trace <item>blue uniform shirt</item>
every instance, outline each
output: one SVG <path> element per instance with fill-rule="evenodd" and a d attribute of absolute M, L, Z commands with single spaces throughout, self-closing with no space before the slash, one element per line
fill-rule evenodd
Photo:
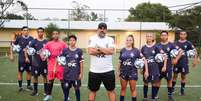
<path fill-rule="evenodd" d="M 64 72 L 63 76 L 64 80 L 77 80 L 79 76 L 80 72 L 80 62 L 84 61 L 83 60 L 83 53 L 81 49 L 77 48 L 77 49 L 73 51 L 68 48 L 65 48 L 62 53 L 61 56 L 65 56 L 66 58 L 66 65 L 64 67 Z"/>

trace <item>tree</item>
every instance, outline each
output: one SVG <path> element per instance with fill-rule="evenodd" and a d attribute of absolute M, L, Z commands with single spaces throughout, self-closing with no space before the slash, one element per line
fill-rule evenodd
<path fill-rule="evenodd" d="M 89 9 L 90 7 L 86 5 L 84 5 L 75 1 L 72 2 L 74 5 L 73 9 L 75 10 L 72 10 L 71 19 L 75 21 L 89 21 L 90 20 L 90 16 L 89 15 L 86 11 L 86 9 Z"/>
<path fill-rule="evenodd" d="M 56 24 L 50 23 L 46 26 L 48 27 L 45 27 L 46 37 L 49 41 L 50 40 L 52 39 L 52 35 L 51 35 L 54 30 L 59 30 L 59 28 Z"/>
<path fill-rule="evenodd" d="M 15 1 L 16 0 L 0 0 L 0 14 L 1 12 L 0 17 L 0 28 L 2 28 L 4 23 L 6 20 L 5 18 L 7 13 L 9 12 L 9 8 L 13 7 L 15 5 L 19 5 L 20 6 L 22 10 L 27 10 L 28 7 L 27 6 L 25 3 L 19 0 Z"/>
<path fill-rule="evenodd" d="M 9 13 L 7 13 L 4 19 L 16 19 L 20 20 L 24 19 L 24 17 L 20 15 Z"/>
<path fill-rule="evenodd" d="M 175 28 L 180 30 L 184 30 L 188 32 L 189 33 L 188 38 L 191 41 L 196 45 L 194 46 L 201 47 L 201 12 L 200 14 L 201 10 L 201 6 L 196 6 L 190 9 L 179 11 L 175 14 L 172 16 L 174 16 L 172 20 L 169 21 L 169 23 L 170 27 Z M 177 36 L 175 37 L 178 37 L 178 35 L 176 34 Z"/>
<path fill-rule="evenodd" d="M 91 19 L 89 20 L 94 21 L 96 21 L 98 18 L 98 14 L 94 13 L 96 12 L 91 12 Z"/>
<path fill-rule="evenodd" d="M 171 13 L 171 12 L 167 7 L 160 4 L 161 3 L 156 3 L 152 4 L 148 2 L 149 3 L 143 3 L 136 6 L 136 8 L 131 7 L 129 11 L 130 14 L 129 15 L 126 19 L 126 21 L 138 21 L 153 22 L 162 22 L 170 20 L 172 18 Z"/>
<path fill-rule="evenodd" d="M 24 12 L 23 17 L 27 19 L 25 20 L 36 20 L 36 18 L 32 15 L 30 14 L 32 13 L 25 13 Z"/>

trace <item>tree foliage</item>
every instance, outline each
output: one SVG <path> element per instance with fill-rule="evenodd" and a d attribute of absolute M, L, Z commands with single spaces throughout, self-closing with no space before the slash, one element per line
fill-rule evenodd
<path fill-rule="evenodd" d="M 46 38 L 49 40 L 53 39 L 52 38 L 52 35 L 51 35 L 54 30 L 59 30 L 59 28 L 56 24 L 50 23 L 46 26 L 48 27 L 45 27 Z"/>

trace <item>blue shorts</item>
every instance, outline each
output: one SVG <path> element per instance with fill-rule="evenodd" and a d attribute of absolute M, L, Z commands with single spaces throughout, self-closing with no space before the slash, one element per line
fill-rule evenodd
<path fill-rule="evenodd" d="M 168 80 L 172 80 L 173 70 L 173 68 L 172 67 L 168 67 L 166 72 L 162 72 L 161 69 L 162 71 L 162 67 L 158 69 L 160 69 L 160 79 L 166 78 L 164 79 Z"/>
<path fill-rule="evenodd" d="M 156 82 L 160 80 L 160 75 L 151 75 L 147 77 L 149 78 L 145 79 L 143 76 L 143 81 L 146 83 L 152 83 Z"/>
<path fill-rule="evenodd" d="M 39 75 L 47 76 L 48 70 L 47 71 L 47 66 L 38 67 L 34 66 L 32 66 L 31 71 L 32 75 L 35 76 L 41 76 Z"/>
<path fill-rule="evenodd" d="M 80 88 L 81 86 L 81 80 L 64 80 L 64 84 L 66 88 L 71 88 L 73 86 L 75 88 Z"/>
<path fill-rule="evenodd" d="M 26 71 L 27 72 L 31 72 L 31 67 L 32 69 L 31 64 L 32 63 L 19 62 L 18 63 L 18 72 L 22 72 Z"/>
<path fill-rule="evenodd" d="M 189 73 L 189 66 L 187 65 L 185 66 L 175 66 L 173 70 L 175 74 L 176 72 L 176 74 L 180 73 L 185 75 Z"/>
<path fill-rule="evenodd" d="M 120 71 L 120 75 L 119 75 L 122 79 L 127 80 L 136 80 L 137 82 L 138 78 L 138 74 L 137 71 L 127 71 L 123 70 L 125 71 L 121 70 Z"/>

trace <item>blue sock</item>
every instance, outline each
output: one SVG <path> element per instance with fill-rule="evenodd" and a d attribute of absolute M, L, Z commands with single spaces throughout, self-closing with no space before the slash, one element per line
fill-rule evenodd
<path fill-rule="evenodd" d="M 176 81 L 172 81 L 172 86 L 174 90 L 176 83 Z"/>
<path fill-rule="evenodd" d="M 31 86 L 31 80 L 27 80 L 27 86 Z"/>
<path fill-rule="evenodd" d="M 120 96 L 120 101 L 124 101 L 124 96 Z"/>
<path fill-rule="evenodd" d="M 80 101 L 80 89 L 76 89 L 75 92 L 77 101 Z"/>
<path fill-rule="evenodd" d="M 184 94 L 185 84 L 185 82 L 181 82 L 181 89 L 180 90 L 181 94 Z"/>
<path fill-rule="evenodd" d="M 136 97 L 132 97 L 132 101 L 137 101 L 137 98 Z"/>
<path fill-rule="evenodd" d="M 47 94 L 48 88 L 48 84 L 46 83 L 44 83 L 44 90 L 45 94 Z"/>
<path fill-rule="evenodd" d="M 38 83 L 34 83 L 34 91 L 37 92 L 38 92 Z"/>
<path fill-rule="evenodd" d="M 158 96 L 158 92 L 160 87 L 156 87 L 156 98 Z"/>
<path fill-rule="evenodd" d="M 152 85 L 152 99 L 155 99 L 157 91 L 157 87 L 153 87 Z"/>
<path fill-rule="evenodd" d="M 145 98 L 149 98 L 147 96 L 148 90 L 148 86 L 144 85 L 143 89 L 144 97 Z"/>
<path fill-rule="evenodd" d="M 168 87 L 168 96 L 172 96 L 172 87 Z"/>
<path fill-rule="evenodd" d="M 19 87 L 22 88 L 22 80 L 18 80 Z"/>

